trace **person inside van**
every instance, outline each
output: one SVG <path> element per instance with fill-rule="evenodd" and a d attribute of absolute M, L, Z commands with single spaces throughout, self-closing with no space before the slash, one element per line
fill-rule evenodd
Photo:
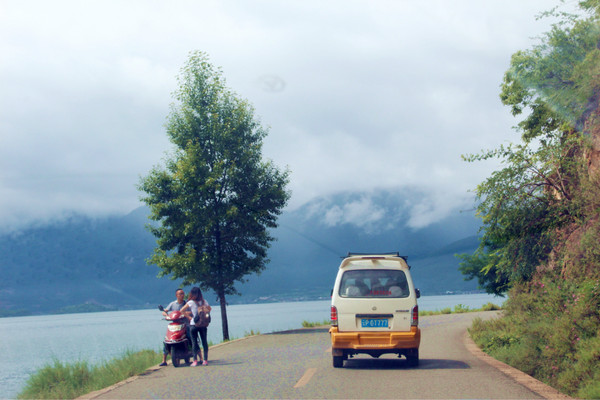
<path fill-rule="evenodd" d="M 356 279 L 355 280 L 355 285 L 358 289 L 360 293 L 361 296 L 366 296 L 370 291 L 369 287 L 367 285 L 362 278 L 358 278 Z"/>
<path fill-rule="evenodd" d="M 388 292 L 388 289 L 384 286 L 383 281 L 381 278 L 372 278 L 371 292 L 369 293 L 373 296 L 386 296 Z"/>
<path fill-rule="evenodd" d="M 407 279 L 403 276 L 395 276 L 390 278 L 386 284 L 386 290 L 389 296 L 394 297 L 407 297 L 409 294 L 408 286 L 406 280 Z"/>

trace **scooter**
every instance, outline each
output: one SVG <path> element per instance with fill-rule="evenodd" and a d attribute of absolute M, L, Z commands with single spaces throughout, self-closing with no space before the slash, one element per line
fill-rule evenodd
<path fill-rule="evenodd" d="M 171 354 L 172 363 L 174 367 L 180 367 L 180 360 L 184 360 L 186 364 L 190 364 L 192 356 L 192 353 L 188 346 L 188 339 L 186 335 L 186 317 L 179 311 L 171 311 L 164 319 L 171 322 L 167 325 L 167 330 L 164 342 Z M 159 310 L 164 311 L 164 307 L 158 306 Z"/>

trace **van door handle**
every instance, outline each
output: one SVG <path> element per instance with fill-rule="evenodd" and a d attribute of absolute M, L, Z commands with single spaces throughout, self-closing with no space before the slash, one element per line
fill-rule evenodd
<path fill-rule="evenodd" d="M 356 318 L 393 318 L 393 314 L 356 314 Z"/>

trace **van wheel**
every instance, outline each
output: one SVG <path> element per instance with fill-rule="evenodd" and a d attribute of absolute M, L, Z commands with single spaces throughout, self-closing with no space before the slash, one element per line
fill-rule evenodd
<path fill-rule="evenodd" d="M 333 356 L 333 367 L 336 368 L 342 368 L 343 366 L 344 361 L 345 357 L 343 356 Z"/>
<path fill-rule="evenodd" d="M 412 367 L 417 367 L 419 364 L 419 349 L 417 348 L 415 349 L 411 349 L 410 353 L 407 354 L 407 361 L 409 366 Z"/>

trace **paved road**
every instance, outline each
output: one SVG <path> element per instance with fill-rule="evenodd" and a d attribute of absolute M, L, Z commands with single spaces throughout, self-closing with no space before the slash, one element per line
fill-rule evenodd
<path fill-rule="evenodd" d="M 534 399 L 543 397 L 517 382 L 468 351 L 465 345 L 465 331 L 475 317 L 490 318 L 495 316 L 495 312 L 482 312 L 421 317 L 422 340 L 420 350 L 421 362 L 418 368 L 409 368 L 405 360 L 389 355 L 376 359 L 361 355 L 347 361 L 344 369 L 333 369 L 328 329 L 311 329 L 256 336 L 212 348 L 209 355 L 210 365 L 205 367 L 183 367 L 176 369 L 171 366 L 160 368 L 91 397 L 107 399 L 144 398 L 229 398 L 233 399 L 250 398 L 377 398 L 438 399 L 461 398 L 514 399 Z"/>

